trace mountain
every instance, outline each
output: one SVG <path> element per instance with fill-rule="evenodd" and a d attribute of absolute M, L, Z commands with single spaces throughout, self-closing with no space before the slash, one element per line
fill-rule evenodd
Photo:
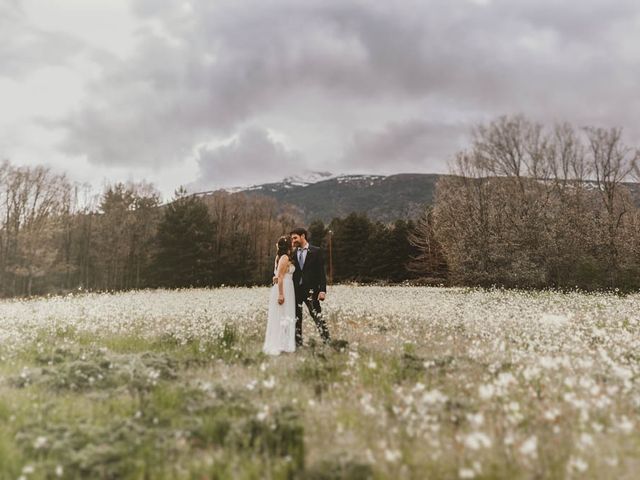
<path fill-rule="evenodd" d="M 233 189 L 234 192 L 241 191 L 247 194 L 258 194 L 275 198 L 279 203 L 294 205 L 299 208 L 306 222 L 318 219 L 328 222 L 335 217 L 343 217 L 352 212 L 366 213 L 371 219 L 386 222 L 392 222 L 400 218 L 415 218 L 421 214 L 425 205 L 432 203 L 434 195 L 436 182 L 442 175 L 432 174 L 400 174 L 387 176 L 369 175 L 342 175 L 334 176 L 327 172 L 318 172 L 310 176 L 298 177 L 290 177 L 280 182 L 258 185 L 242 189 Z"/>
<path fill-rule="evenodd" d="M 337 177 L 337 176 L 329 172 L 310 171 L 302 174 L 288 177 L 279 182 L 241 187 L 223 188 L 222 190 L 231 193 L 235 193 L 242 192 L 247 193 L 255 190 L 259 191 L 266 186 L 277 186 L 278 189 L 286 189 L 298 187 L 303 187 L 322 181 Z M 207 193 L 211 193 L 214 191 L 210 191 L 206 192 L 201 192 L 198 194 Z"/>
<path fill-rule="evenodd" d="M 424 207 L 433 203 L 436 182 L 445 175 L 437 174 L 399 174 L 386 176 L 374 175 L 334 175 L 328 172 L 310 172 L 301 176 L 289 177 L 280 182 L 224 190 L 231 193 L 241 192 L 248 195 L 261 195 L 274 198 L 282 205 L 293 205 L 299 210 L 305 223 L 318 219 L 327 223 L 336 217 L 343 217 L 353 212 L 365 213 L 372 219 L 386 223 L 401 219 L 417 218 L 423 211 Z M 640 208 L 640 183 L 623 183 L 629 191 L 633 203 Z M 595 182 L 586 180 L 587 188 L 597 189 Z M 199 192 L 198 195 L 206 195 L 214 192 Z"/>

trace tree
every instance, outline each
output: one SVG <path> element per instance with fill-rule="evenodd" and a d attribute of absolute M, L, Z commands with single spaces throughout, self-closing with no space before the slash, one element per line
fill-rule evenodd
<path fill-rule="evenodd" d="M 134 288 L 140 288 L 146 285 L 149 280 L 147 277 L 150 269 L 155 236 L 160 214 L 160 195 L 152 184 L 142 183 L 135 186 L 134 191 L 133 216 L 133 224 L 129 236 L 129 284 Z"/>
<path fill-rule="evenodd" d="M 619 255 L 619 231 L 623 224 L 624 216 L 628 214 L 631 204 L 628 193 L 622 184 L 637 167 L 640 153 L 624 145 L 621 138 L 621 129 L 614 128 L 609 130 L 598 128 L 586 128 L 589 148 L 589 163 L 595 175 L 595 181 L 603 203 L 606 214 L 606 239 L 608 274 L 610 287 L 615 285 L 618 271 Z"/>
<path fill-rule="evenodd" d="M 629 191 L 623 182 L 637 166 L 639 153 L 623 145 L 619 128 L 610 130 L 586 128 L 580 134 L 568 124 L 545 128 L 522 117 L 504 117 L 476 129 L 472 149 L 458 154 L 452 176 L 442 178 L 438 183 L 433 214 L 433 233 L 436 241 L 440 244 L 455 283 L 508 285 L 526 287 L 582 285 L 585 289 L 619 285 L 619 275 L 624 273 L 626 285 L 639 267 L 629 259 L 638 257 L 632 247 L 637 220 Z M 428 247 L 430 231 L 427 224 L 414 243 Z"/>
<path fill-rule="evenodd" d="M 216 260 L 213 254 L 213 241 L 215 234 L 215 226 L 209 215 L 207 208 L 203 201 L 196 196 L 188 196 L 183 188 L 176 192 L 174 200 L 165 207 L 163 216 L 158 226 L 156 241 L 156 250 L 153 267 L 157 284 L 164 286 L 185 287 L 210 285 Z"/>
<path fill-rule="evenodd" d="M 93 262 L 99 273 L 99 279 L 98 288 L 107 290 L 112 289 L 124 289 L 128 287 L 126 280 L 126 272 L 129 266 L 130 250 L 131 245 L 128 238 L 133 226 L 133 212 L 135 201 L 134 192 L 123 183 L 117 183 L 106 187 L 102 195 L 99 206 L 100 215 L 96 217 L 97 224 L 93 232 L 92 245 Z"/>
<path fill-rule="evenodd" d="M 408 270 L 426 278 L 430 279 L 439 283 L 447 280 L 448 271 L 446 260 L 442 251 L 442 247 L 436 238 L 434 222 L 433 207 L 429 206 L 424 210 L 423 214 L 414 225 L 409 225 L 408 240 L 413 249 L 410 260 L 407 266 Z"/>
<path fill-rule="evenodd" d="M 60 220 L 63 210 L 64 198 L 71 186 L 63 175 L 54 174 L 50 169 L 41 166 L 33 167 L 14 167 L 6 161 L 0 168 L 0 177 L 4 181 L 5 221 L 2 230 L 2 276 L 4 291 L 14 294 L 32 295 L 35 281 L 43 278 L 52 272 L 57 258 L 57 247 L 55 240 L 61 228 Z"/>
<path fill-rule="evenodd" d="M 370 223 L 368 237 L 365 243 L 360 246 L 364 249 L 364 260 L 361 267 L 356 264 L 355 267 L 361 269 L 356 274 L 356 278 L 361 281 L 391 280 L 392 272 L 395 268 L 394 261 L 394 257 L 395 253 L 393 249 L 391 234 L 390 229 L 380 222 Z"/>
<path fill-rule="evenodd" d="M 307 229 L 309 233 L 309 237 L 308 241 L 314 245 L 321 248 L 325 249 L 327 242 L 326 238 L 328 233 L 328 229 L 325 226 L 324 222 L 320 220 L 315 220 L 310 223 Z"/>
<path fill-rule="evenodd" d="M 372 228 L 371 221 L 363 214 L 353 213 L 342 219 L 333 219 L 330 225 L 330 229 L 334 232 L 333 237 L 333 248 L 334 280 L 338 281 L 353 280 L 360 280 L 368 276 L 368 265 L 366 264 L 368 243 Z"/>
<path fill-rule="evenodd" d="M 160 196 L 152 185 L 143 182 L 126 184 L 120 183 L 106 187 L 98 206 L 98 215 L 94 216 L 95 224 L 91 230 L 91 264 L 96 271 L 97 287 L 104 289 L 117 289 L 140 288 L 146 283 L 145 276 L 150 264 L 152 244 L 159 215 Z"/>

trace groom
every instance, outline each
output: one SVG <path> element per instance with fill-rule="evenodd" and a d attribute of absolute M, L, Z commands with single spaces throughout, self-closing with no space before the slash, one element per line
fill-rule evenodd
<path fill-rule="evenodd" d="M 319 331 L 321 337 L 325 343 L 329 342 L 330 338 L 326 323 L 321 311 L 320 301 L 324 301 L 326 296 L 326 278 L 324 260 L 321 248 L 308 244 L 308 231 L 303 228 L 295 228 L 290 233 L 292 244 L 294 248 L 293 255 L 295 270 L 293 277 L 296 301 L 296 329 L 295 336 L 296 346 L 300 347 L 303 343 L 302 334 L 302 304 L 306 305 Z"/>

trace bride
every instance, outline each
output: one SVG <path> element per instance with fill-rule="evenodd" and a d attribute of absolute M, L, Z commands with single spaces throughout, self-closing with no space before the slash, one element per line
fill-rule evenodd
<path fill-rule="evenodd" d="M 282 352 L 295 352 L 295 293 L 293 281 L 294 266 L 291 259 L 292 246 L 291 237 L 283 236 L 277 241 L 277 253 L 274 267 L 274 281 L 278 280 L 272 287 L 270 293 L 267 327 L 263 349 L 264 353 L 272 355 L 277 355 Z"/>

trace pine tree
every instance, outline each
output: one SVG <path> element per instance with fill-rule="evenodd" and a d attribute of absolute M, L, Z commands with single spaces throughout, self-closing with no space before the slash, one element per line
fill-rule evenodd
<path fill-rule="evenodd" d="M 334 280 L 338 281 L 351 280 L 361 280 L 365 277 L 369 277 L 369 267 L 366 262 L 368 245 L 370 234 L 373 226 L 365 214 L 352 213 L 343 219 L 334 219 L 331 224 L 331 229 L 334 233 L 333 244 L 334 270 Z"/>
<path fill-rule="evenodd" d="M 316 220 L 310 223 L 308 228 L 309 236 L 308 241 L 313 245 L 325 249 L 326 245 L 326 238 L 328 231 L 324 224 L 321 220 Z"/>
<path fill-rule="evenodd" d="M 389 243 L 389 253 L 390 261 L 386 276 L 390 281 L 399 282 L 405 280 L 409 277 L 407 266 L 411 259 L 414 249 L 409 241 L 409 237 L 412 225 L 403 220 L 397 220 L 393 226 L 389 231 L 388 239 Z"/>
<path fill-rule="evenodd" d="M 365 262 L 366 268 L 362 279 L 367 281 L 382 280 L 389 280 L 389 272 L 393 265 L 393 253 L 391 250 L 391 233 L 388 227 L 387 227 L 379 221 L 372 225 L 366 248 L 366 258 Z"/>
<path fill-rule="evenodd" d="M 166 207 L 164 215 L 159 224 L 156 238 L 157 250 L 154 261 L 155 276 L 159 285 L 170 287 L 210 286 L 215 262 L 213 255 L 213 240 L 215 232 L 215 226 L 210 217 L 206 206 L 201 199 L 195 196 L 187 196 L 183 188 L 176 192 L 176 199 Z"/>

